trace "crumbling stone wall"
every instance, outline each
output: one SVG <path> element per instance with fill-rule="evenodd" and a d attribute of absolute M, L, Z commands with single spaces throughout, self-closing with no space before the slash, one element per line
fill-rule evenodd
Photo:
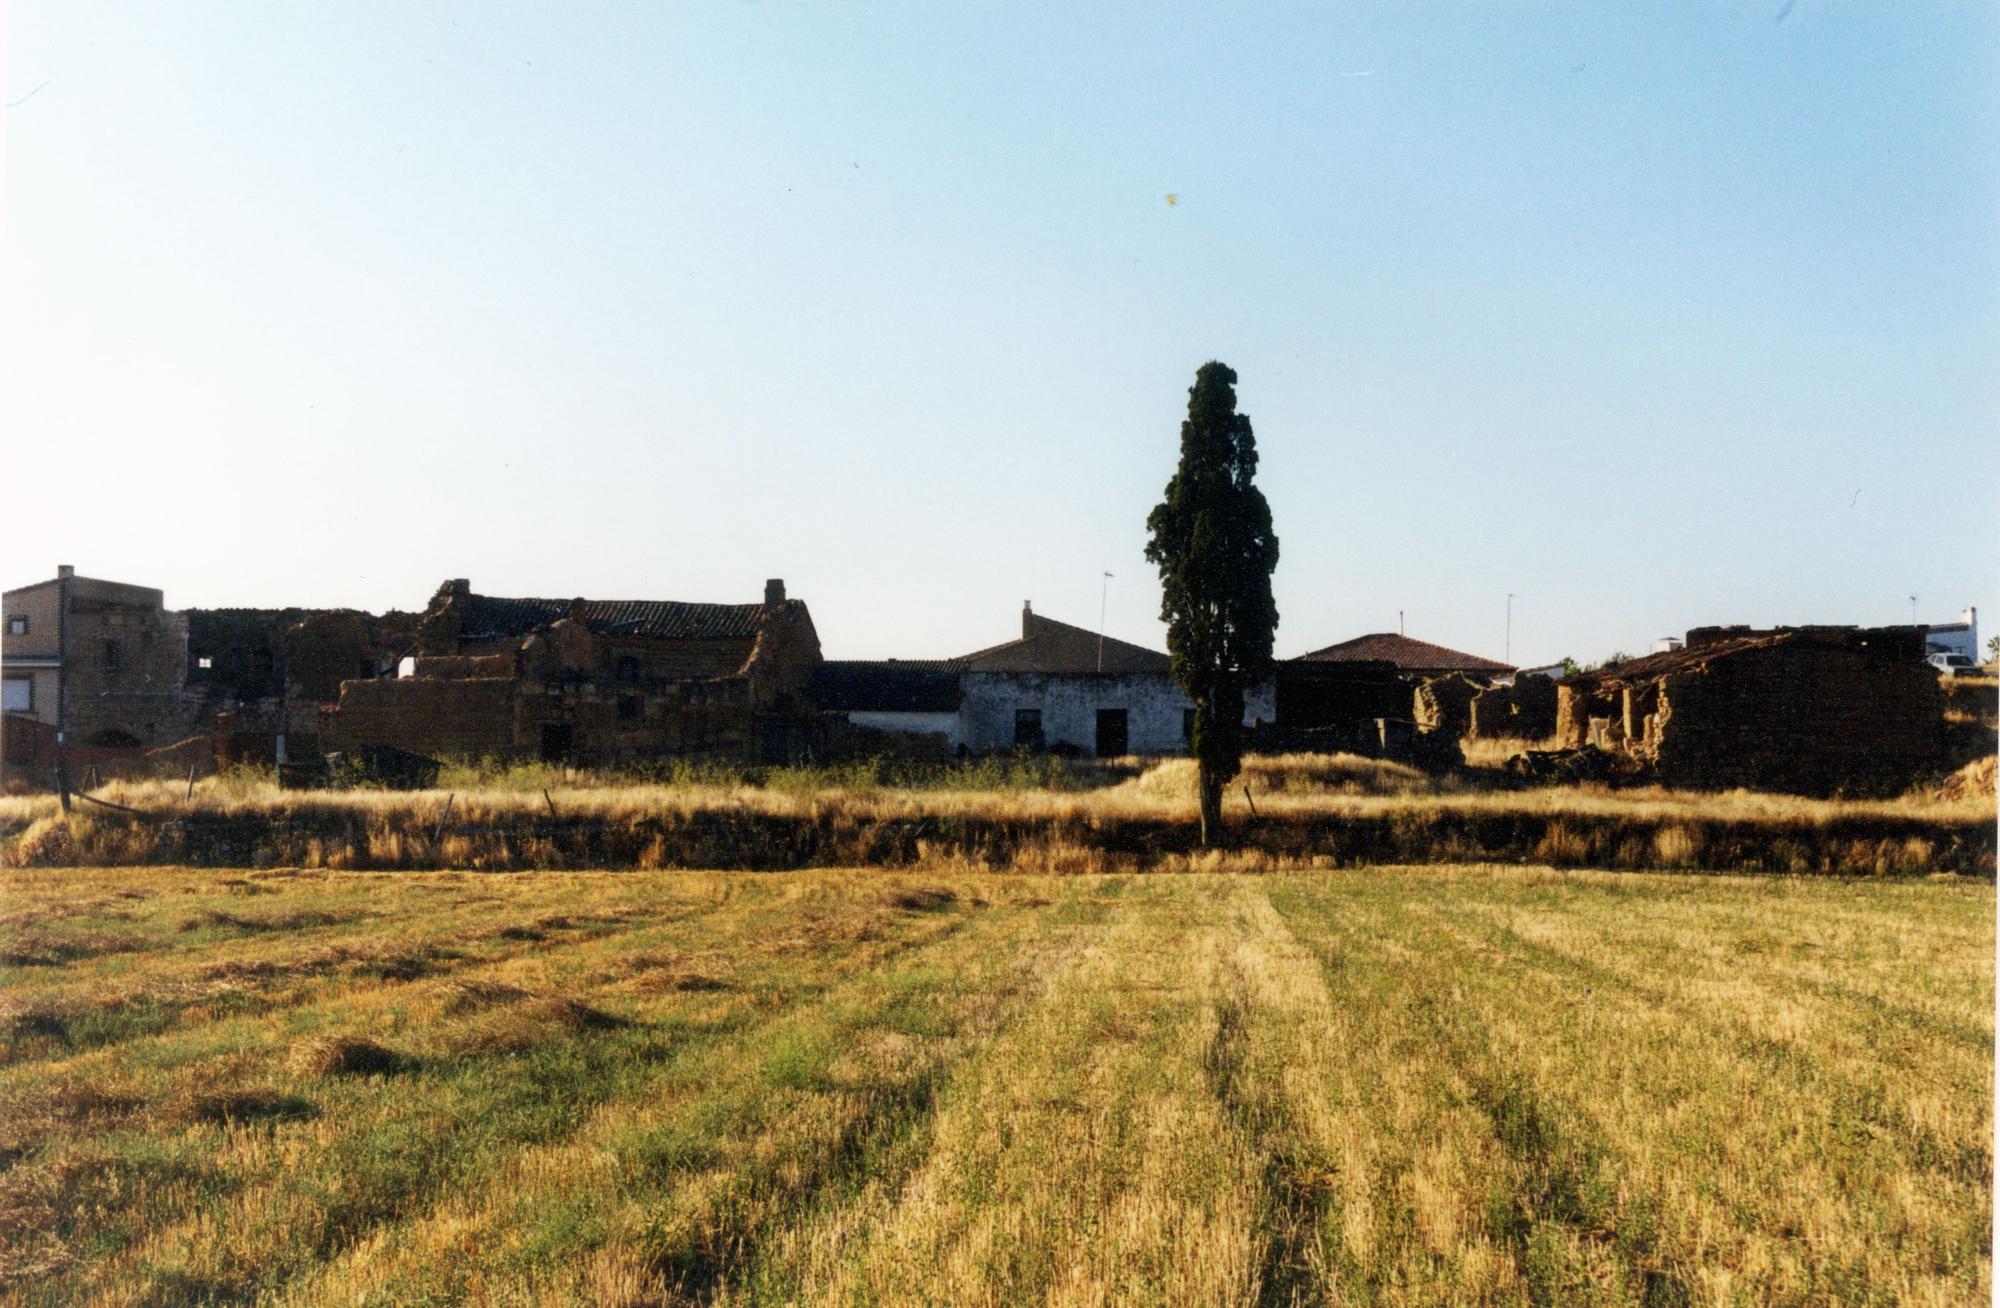
<path fill-rule="evenodd" d="M 336 701 L 343 681 L 393 674 L 397 662 L 414 640 L 417 615 L 394 611 L 380 616 L 352 610 L 283 609 L 194 609 L 184 613 L 188 623 L 186 683 L 190 691 L 208 698 L 214 711 L 266 699 L 295 698 L 316 704 Z"/>
<path fill-rule="evenodd" d="M 1558 713 L 1558 689 L 1552 678 L 1538 674 L 1522 674 L 1510 686 L 1494 686 L 1480 692 L 1472 703 L 1468 734 L 1476 738 L 1511 738 L 1539 740 L 1556 733 Z"/>
<path fill-rule="evenodd" d="M 1943 765 L 1946 743 L 1942 693 L 1935 673 L 1912 652 L 1873 632 L 1806 629 L 1738 637 L 1733 648 L 1720 641 L 1690 642 L 1689 657 L 1635 661 L 1628 675 L 1604 674 L 1567 680 L 1558 688 L 1557 744 L 1567 749 L 1588 745 L 1620 751 L 1667 785 L 1692 788 L 1744 787 L 1809 794 L 1895 791 Z"/>
<path fill-rule="evenodd" d="M 510 678 L 458 679 L 405 678 L 394 680 L 355 680 L 343 684 L 336 711 L 327 718 L 326 743 L 332 749 L 350 749 L 362 745 L 387 745 L 435 758 L 515 757 L 522 752 L 516 740 L 515 681 Z"/>
<path fill-rule="evenodd" d="M 789 599 L 771 607 L 765 618 L 753 646 L 739 668 L 750 683 L 750 701 L 760 709 L 805 709 L 806 685 L 813 669 L 822 662 L 822 653 L 816 632 L 803 602 Z"/>
<path fill-rule="evenodd" d="M 72 746 L 162 745 L 192 734 L 201 712 L 186 702 L 183 693 L 188 628 L 182 615 L 160 608 L 159 592 L 76 577 L 72 581 L 64 635 L 65 739 Z M 133 593 L 151 598 L 134 603 Z"/>
<path fill-rule="evenodd" d="M 1619 694 L 1601 689 L 1596 683 L 1586 680 L 1566 680 L 1557 684 L 1557 699 L 1555 734 L 1557 747 L 1561 749 L 1580 749 L 1592 743 L 1591 721 L 1608 722 L 1620 709 L 1622 699 Z"/>
<path fill-rule="evenodd" d="M 1790 642 L 1729 656 L 1705 667 L 1668 675 L 1659 683 L 1652 711 L 1642 715 L 1635 695 L 1628 749 L 1670 786 L 1736 786 L 1818 793 L 1844 788 L 1873 791 L 1898 789 L 1942 761 L 1944 746 L 1943 699 L 1934 672 L 1922 662 L 1889 660 L 1806 642 Z"/>
<path fill-rule="evenodd" d="M 1424 734 L 1441 733 L 1453 741 L 1464 737 L 1471 725 L 1473 702 L 1484 689 L 1484 683 L 1476 682 L 1460 673 L 1425 679 L 1413 692 L 1413 716 L 1418 730 Z"/>

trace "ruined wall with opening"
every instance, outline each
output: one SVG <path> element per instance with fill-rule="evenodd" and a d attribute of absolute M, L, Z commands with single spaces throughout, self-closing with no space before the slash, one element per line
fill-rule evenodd
<path fill-rule="evenodd" d="M 1470 730 L 1473 701 L 1486 689 L 1486 684 L 1455 673 L 1425 680 L 1413 691 L 1413 716 L 1418 730 L 1426 734 L 1439 733 L 1456 741 Z"/>
<path fill-rule="evenodd" d="M 1511 738 L 1539 740 L 1556 733 L 1558 714 L 1558 690 L 1555 682 L 1547 676 L 1531 673 L 1518 676 L 1511 685 L 1491 687 L 1479 693 L 1472 703 L 1468 735 L 1477 738 Z"/>
<path fill-rule="evenodd" d="M 1563 748 L 1594 747 L 1621 751 L 1668 785 L 1695 788 L 1741 787 L 1803 793 L 1898 790 L 1941 766 L 1945 756 L 1944 700 L 1934 671 L 1921 661 L 1824 638 L 1779 640 L 1664 669 L 1658 675 L 1565 681 L 1558 689 L 1557 744 Z"/>
<path fill-rule="evenodd" d="M 1731 786 L 1818 792 L 1841 788 L 1898 789 L 1941 762 L 1944 748 L 1943 700 L 1934 671 L 1921 662 L 1892 660 L 1800 642 L 1747 651 L 1702 668 L 1666 676 L 1651 698 L 1629 695 L 1628 738 L 1633 756 L 1651 764 L 1660 779 L 1672 785 Z"/>

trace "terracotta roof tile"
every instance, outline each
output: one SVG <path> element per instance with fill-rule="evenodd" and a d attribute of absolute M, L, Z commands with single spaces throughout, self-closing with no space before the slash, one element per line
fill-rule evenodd
<path fill-rule="evenodd" d="M 1504 672 L 1513 670 L 1511 665 L 1393 633 L 1373 633 L 1335 644 L 1301 656 L 1303 661 L 1324 662 L 1386 661 L 1405 671 L 1431 671 Z"/>
<path fill-rule="evenodd" d="M 584 622 L 595 635 L 631 634 L 650 637 L 686 639 L 754 639 L 766 607 L 760 604 L 723 605 L 666 601 L 584 601 Z M 507 638 L 524 636 L 547 628 L 570 613 L 571 600 L 496 597 L 472 594 L 461 632 L 465 639 Z"/>

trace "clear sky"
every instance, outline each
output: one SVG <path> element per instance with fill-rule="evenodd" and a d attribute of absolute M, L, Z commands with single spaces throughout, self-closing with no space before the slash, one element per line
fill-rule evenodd
<path fill-rule="evenodd" d="M 1106 570 L 1111 634 L 1161 644 L 1143 521 L 1171 472 L 1192 373 L 1211 357 L 1237 368 L 1280 538 L 1280 654 L 1394 628 L 1498 658 L 1512 591 L 1514 662 L 1598 658 L 1701 623 L 1900 622 L 1951 621 L 1972 602 L 2000 634 L 2000 20 L 1993 5 L 1827 3 L 1298 6 L 632 4 L 628 6 L 15 2 L 7 23 L 0 584 L 45 579 L 55 566 L 165 588 L 169 605 L 420 607 L 447 576 L 497 594 L 754 602 L 771 575 L 808 601 L 830 657 L 940 656 L 1008 638 L 1024 598 L 1048 615 L 1094 626 Z"/>

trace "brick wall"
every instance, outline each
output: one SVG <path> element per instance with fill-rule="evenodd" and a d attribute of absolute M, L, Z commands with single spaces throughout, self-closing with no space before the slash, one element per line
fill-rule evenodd
<path fill-rule="evenodd" d="M 342 686 L 337 711 L 329 717 L 325 736 L 328 749 L 345 749 L 364 744 L 386 744 L 431 757 L 508 757 L 522 752 L 515 731 L 515 682 L 509 679 L 432 680 L 409 678 L 397 680 L 350 681 Z"/>

